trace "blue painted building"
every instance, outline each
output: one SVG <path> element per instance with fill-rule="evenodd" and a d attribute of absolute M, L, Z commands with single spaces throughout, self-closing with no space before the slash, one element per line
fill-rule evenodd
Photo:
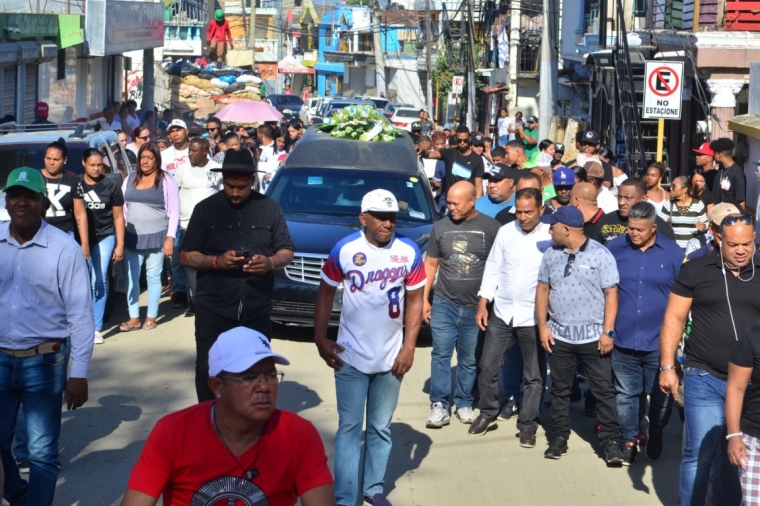
<path fill-rule="evenodd" d="M 318 63 L 314 65 L 317 81 L 317 91 L 319 96 L 334 95 L 342 90 L 344 67 L 343 62 L 328 62 L 325 57 L 325 51 L 338 51 L 340 43 L 340 34 L 349 30 L 353 23 L 351 9 L 343 6 L 337 6 L 320 19 L 319 30 Z"/>

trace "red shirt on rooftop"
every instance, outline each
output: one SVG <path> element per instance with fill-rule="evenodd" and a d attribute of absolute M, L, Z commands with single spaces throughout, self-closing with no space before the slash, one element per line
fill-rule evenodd
<path fill-rule="evenodd" d="M 228 21 L 225 19 L 224 21 L 220 22 L 213 20 L 209 24 L 207 36 L 207 41 L 217 40 L 224 42 L 226 37 L 229 41 L 229 45 L 232 46 L 233 45 L 233 41 Z"/>

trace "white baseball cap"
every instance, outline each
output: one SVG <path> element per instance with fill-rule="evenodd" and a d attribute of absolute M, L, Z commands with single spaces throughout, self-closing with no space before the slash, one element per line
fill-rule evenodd
<path fill-rule="evenodd" d="M 395 213 L 399 212 L 399 205 L 394 195 L 387 190 L 377 189 L 366 193 L 362 200 L 361 209 L 362 213 L 371 211 L 378 212 L 391 212 Z"/>
<path fill-rule="evenodd" d="M 242 373 L 260 361 L 267 358 L 273 358 L 275 363 L 283 365 L 290 365 L 290 361 L 285 357 L 272 351 L 270 341 L 261 333 L 246 327 L 237 327 L 219 335 L 218 339 L 212 346 L 209 352 L 209 376 L 216 376 L 223 371 L 233 373 Z"/>
<path fill-rule="evenodd" d="M 187 125 L 183 120 L 179 119 L 175 119 L 171 121 L 171 122 L 168 129 L 171 130 L 171 128 L 176 127 L 187 129 Z"/>

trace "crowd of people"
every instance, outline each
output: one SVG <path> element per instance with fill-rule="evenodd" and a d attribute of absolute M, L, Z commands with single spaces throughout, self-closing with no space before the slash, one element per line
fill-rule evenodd
<path fill-rule="evenodd" d="M 696 149 L 698 169 L 663 188 L 667 167 L 654 162 L 640 178 L 621 170 L 595 130 L 577 133 L 577 160 L 564 160 L 565 145 L 538 139 L 536 117 L 511 120 L 502 110 L 496 142 L 461 125 L 414 136 L 423 167 L 432 161 L 430 181 L 445 215 L 433 225 L 424 257 L 416 243 L 395 232 L 399 201 L 385 189 L 364 194 L 355 232 L 337 243 L 324 263 L 314 317 L 314 336 L 318 354 L 334 372 L 338 418 L 332 474 L 318 432 L 308 420 L 276 408 L 278 386 L 289 360 L 271 349 L 273 273 L 291 263 L 295 249 L 280 205 L 262 192 L 305 129 L 301 123 L 232 128 L 211 117 L 204 128 L 164 114 L 160 123 L 148 113 L 134 126 L 130 103 L 105 117 L 126 150 L 134 153 L 135 169 L 121 179 L 106 171 L 99 151 L 85 150 L 81 177 L 65 172 L 68 153 L 63 138 L 47 146 L 43 168 L 19 167 L 9 175 L 5 192 L 10 222 L 0 225 L 0 434 L 5 499 L 12 504 L 52 505 L 57 477 L 62 395 L 68 409 L 78 409 L 88 400 L 87 370 L 94 344 L 101 343 L 110 264 L 124 265 L 129 319 L 117 327 L 122 332 L 156 329 L 160 296 L 169 290 L 173 306 L 195 317 L 195 388 L 199 404 L 162 418 L 152 431 L 133 470 L 122 505 L 215 503 L 224 499 L 274 504 L 389 506 L 383 485 L 392 444 L 390 427 L 405 374 L 412 368 L 422 322 L 430 325 L 432 337 L 428 429 L 443 429 L 455 416 L 471 436 L 485 437 L 496 422 L 515 419 L 521 448 L 535 448 L 542 409 L 548 405 L 546 459 L 566 458 L 571 433 L 569 405 L 584 400 L 584 414 L 594 417 L 606 466 L 635 466 L 641 446 L 652 463 L 661 459 L 665 428 L 678 401 L 684 417 L 679 493 L 681 505 L 705 504 L 709 491 L 724 504 L 755 504 L 760 491 L 760 394 L 747 385 L 760 378 L 760 305 L 753 289 L 760 284 L 753 217 L 745 212 L 745 177 L 732 158 L 733 141 L 719 138 Z M 343 303 L 337 340 L 327 338 L 334 298 L 341 284 Z M 147 316 L 139 315 L 140 275 L 144 263 L 147 283 Z M 455 349 L 458 363 L 452 388 L 451 363 Z"/>

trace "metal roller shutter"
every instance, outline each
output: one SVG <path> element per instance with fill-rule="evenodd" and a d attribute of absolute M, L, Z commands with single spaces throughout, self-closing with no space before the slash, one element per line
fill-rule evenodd
<path fill-rule="evenodd" d="M 38 64 L 28 64 L 24 66 L 25 72 L 24 106 L 24 117 L 23 122 L 28 124 L 33 122 L 36 119 L 35 112 L 38 94 Z"/>
<path fill-rule="evenodd" d="M 360 66 L 349 66 L 349 90 L 355 91 L 358 94 L 364 94 L 366 89 L 366 67 Z"/>
<path fill-rule="evenodd" d="M 2 70 L 2 102 L 0 105 L 0 111 L 3 116 L 10 114 L 16 117 L 16 112 L 15 108 L 16 102 L 16 75 L 17 67 L 7 67 Z"/>

